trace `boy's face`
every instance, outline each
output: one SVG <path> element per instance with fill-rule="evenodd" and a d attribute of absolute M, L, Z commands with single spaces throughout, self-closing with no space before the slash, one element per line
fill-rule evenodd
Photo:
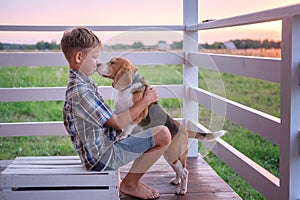
<path fill-rule="evenodd" d="M 96 47 L 92 49 L 84 56 L 82 63 L 79 68 L 78 71 L 82 73 L 87 76 L 90 76 L 96 71 L 97 65 L 100 61 L 99 60 L 99 56 L 101 49 L 100 47 Z"/>

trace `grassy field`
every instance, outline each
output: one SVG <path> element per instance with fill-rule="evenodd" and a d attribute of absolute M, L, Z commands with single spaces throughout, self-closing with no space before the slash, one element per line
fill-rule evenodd
<path fill-rule="evenodd" d="M 206 70 L 199 70 L 199 87 L 203 88 L 207 88 L 210 83 L 206 80 L 214 80 L 215 77 L 221 77 L 221 80 L 224 85 L 226 97 L 230 99 L 275 116 L 280 117 L 280 88 L 278 84 L 241 77 L 228 74 L 219 74 Z M 46 137 L 0 137 L 0 159 L 12 159 L 17 156 L 56 155 L 76 155 L 67 135 Z M 279 151 L 278 147 L 251 132 L 236 125 L 226 120 L 223 129 L 228 130 L 228 134 L 223 137 L 223 139 L 275 175 L 278 176 L 279 156 Z M 0 88 L 19 87 L 66 86 L 68 78 L 68 71 L 67 67 L 0 67 Z M 0 103 L 0 122 L 48 121 L 62 121 L 62 101 L 47 101 L 45 102 L 10 102 Z M 216 171 L 243 199 L 265 199 L 260 194 L 215 156 L 204 149 L 200 147 L 205 153 L 205 159 Z M 165 66 L 140 66 L 139 70 L 151 84 L 182 84 L 182 66 Z M 160 104 L 174 117 L 182 117 L 182 101 L 179 99 L 161 99 Z M 206 126 L 211 128 L 211 118 L 222 121 L 222 117 L 216 115 L 199 105 L 199 121 Z M 111 85 L 110 80 L 106 80 L 94 74 L 93 79 L 100 85 Z M 108 105 L 112 105 L 112 101 L 107 101 Z"/>

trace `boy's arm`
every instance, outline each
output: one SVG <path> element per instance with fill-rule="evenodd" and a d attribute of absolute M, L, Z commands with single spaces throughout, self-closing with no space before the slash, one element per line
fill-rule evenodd
<path fill-rule="evenodd" d="M 123 129 L 136 119 L 144 109 L 148 107 L 150 104 L 158 101 L 158 97 L 157 92 L 156 90 L 151 88 L 147 88 L 142 99 L 134 104 L 129 110 L 119 114 L 118 115 L 114 114 L 106 123 L 106 125 L 115 129 Z"/>

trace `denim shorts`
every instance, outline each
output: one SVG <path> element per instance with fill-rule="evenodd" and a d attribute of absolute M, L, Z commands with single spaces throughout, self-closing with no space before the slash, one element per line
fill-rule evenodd
<path fill-rule="evenodd" d="M 136 159 L 142 155 L 148 150 L 154 147 L 155 143 L 153 133 L 151 128 L 150 128 L 143 131 L 133 134 L 126 138 L 120 141 L 116 142 L 114 142 L 111 146 L 104 154 L 101 158 L 100 161 L 90 170 L 97 171 L 112 170 L 117 169 L 122 166 Z"/>

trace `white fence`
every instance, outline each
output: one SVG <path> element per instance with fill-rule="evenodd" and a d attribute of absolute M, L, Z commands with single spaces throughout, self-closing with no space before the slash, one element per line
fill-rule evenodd
<path fill-rule="evenodd" d="M 164 86 L 156 86 L 161 98 L 183 98 L 183 122 L 191 128 L 195 127 L 206 130 L 203 126 L 196 122 L 198 118 L 198 104 L 212 110 L 212 102 L 217 105 L 221 104 L 226 106 L 226 112 L 217 109 L 213 110 L 232 122 L 252 131 L 280 147 L 280 178 L 276 177 L 221 139 L 211 150 L 222 160 L 268 199 L 300 199 L 300 173 L 299 144 L 298 133 L 300 129 L 300 88 L 299 84 L 300 38 L 300 4 L 271 10 L 198 24 L 198 0 L 183 0 L 184 25 L 176 26 L 96 26 L 88 27 L 96 31 L 124 31 L 139 28 L 149 31 L 155 31 L 163 29 L 182 31 L 184 47 L 182 53 L 166 52 L 136 52 L 124 55 L 136 64 L 150 63 L 171 64 L 180 64 L 184 66 L 183 85 L 168 85 L 169 90 Z M 211 60 L 206 59 L 208 54 L 198 53 L 198 32 L 204 30 L 267 22 L 277 20 L 282 20 L 282 59 L 259 58 L 239 56 L 209 54 Z M 195 66 L 232 74 L 280 83 L 281 93 L 280 119 L 275 117 L 209 92 L 198 88 L 198 75 L 197 68 L 190 66 Z M 61 53 L 30 53 L 2 52 L 0 56 L 0 66 L 66 66 L 67 64 Z M 63 100 L 65 88 L 0 88 L 0 102 L 29 101 Z M 10 136 L 66 134 L 62 122 L 26 122 L 22 123 L 0 123 L 0 136 Z M 0 31 L 64 31 L 68 26 L 0 26 Z M 112 87 L 99 87 L 105 99 L 111 98 Z M 100 59 L 104 60 L 117 54 L 111 53 L 104 53 Z M 191 151 L 192 156 L 197 154 L 197 145 L 194 141 Z M 188 112 L 192 110 L 196 112 Z"/>

